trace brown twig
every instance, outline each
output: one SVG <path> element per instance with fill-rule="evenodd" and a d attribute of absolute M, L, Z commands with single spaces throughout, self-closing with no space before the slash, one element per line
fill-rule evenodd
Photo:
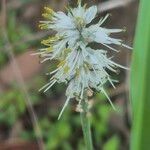
<path fill-rule="evenodd" d="M 3 33 L 3 37 L 5 41 L 5 43 L 7 43 L 8 48 L 6 49 L 5 50 L 9 58 L 12 62 L 13 71 L 16 77 L 16 79 L 18 82 L 21 90 L 25 97 L 25 101 L 27 106 L 28 111 L 30 115 L 33 126 L 37 140 L 40 150 L 44 150 L 44 145 L 42 137 L 42 134 L 39 126 L 38 123 L 36 115 L 33 109 L 31 101 L 30 96 L 28 93 L 25 83 L 23 79 L 18 65 L 15 59 L 15 57 L 13 51 L 13 47 L 10 42 L 7 34 L 6 25 L 6 17 L 7 19 L 6 10 L 6 0 L 2 0 L 1 2 L 2 6 L 2 18 L 3 16 L 2 20 L 3 24 L 2 22 L 3 31 L 2 29 Z"/>

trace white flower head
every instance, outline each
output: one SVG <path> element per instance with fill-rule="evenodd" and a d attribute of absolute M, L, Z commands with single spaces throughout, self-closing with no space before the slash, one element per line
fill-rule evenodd
<path fill-rule="evenodd" d="M 68 13 L 60 12 L 55 12 L 51 9 L 45 6 L 45 13 L 42 15 L 48 20 L 44 21 L 41 21 L 40 24 L 41 29 L 50 29 L 55 31 L 55 35 L 41 42 L 45 45 L 45 48 L 40 49 L 39 53 L 43 59 L 42 62 L 54 59 L 60 61 L 56 69 L 50 73 L 51 77 L 49 83 L 44 86 L 41 90 L 45 92 L 51 88 L 55 83 L 64 83 L 68 85 L 66 92 L 67 99 L 65 104 L 59 116 L 59 119 L 67 105 L 70 99 L 76 98 L 80 104 L 83 99 L 83 96 L 88 90 L 100 91 L 104 93 L 110 102 L 113 107 L 114 107 L 104 89 L 104 85 L 108 82 L 114 87 L 115 80 L 112 79 L 108 71 L 117 72 L 117 67 L 126 69 L 126 68 L 112 61 L 107 55 L 107 51 L 100 49 L 95 49 L 89 46 L 89 43 L 94 42 L 99 43 L 111 50 L 118 51 L 110 45 L 120 45 L 125 47 L 130 48 L 130 47 L 122 43 L 122 40 L 111 37 L 111 34 L 121 32 L 125 29 L 107 29 L 100 26 L 105 22 L 108 17 L 108 15 L 100 20 L 97 24 L 91 25 L 92 20 L 96 17 L 97 11 L 97 7 L 93 6 L 88 8 L 84 5 L 83 7 L 79 0 L 77 8 L 67 8 Z"/>

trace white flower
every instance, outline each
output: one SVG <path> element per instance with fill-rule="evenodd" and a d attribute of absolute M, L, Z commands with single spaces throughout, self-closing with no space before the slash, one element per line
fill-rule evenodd
<path fill-rule="evenodd" d="M 70 15 L 71 18 L 74 17 L 73 19 L 78 21 L 78 19 L 84 20 L 83 21 L 84 25 L 89 24 L 95 17 L 97 13 L 97 7 L 95 6 L 89 7 L 91 8 L 86 9 L 84 5 L 83 8 L 80 3 L 79 6 L 77 8 L 71 9 L 71 14 L 73 15 Z"/>
<path fill-rule="evenodd" d="M 46 13 L 42 14 L 48 21 L 41 21 L 40 27 L 43 29 L 51 29 L 57 32 L 53 37 L 50 37 L 46 40 L 41 41 L 46 47 L 41 49 L 39 53 L 44 60 L 41 62 L 54 59 L 60 62 L 56 69 L 50 73 L 51 77 L 50 82 L 40 89 L 45 92 L 51 88 L 55 83 L 64 83 L 68 85 L 66 92 L 67 99 L 65 104 L 59 116 L 59 119 L 67 105 L 70 99 L 76 98 L 80 104 L 83 99 L 83 95 L 89 90 L 100 91 L 104 93 L 110 102 L 113 107 L 114 107 L 112 103 L 104 89 L 104 85 L 108 82 L 114 87 L 114 82 L 117 82 L 112 79 L 108 72 L 109 71 L 116 72 L 117 67 L 128 69 L 114 62 L 107 56 L 107 52 L 105 50 L 99 49 L 96 50 L 89 46 L 88 44 L 92 42 L 100 43 L 110 49 L 117 51 L 110 45 L 121 45 L 125 47 L 130 48 L 126 45 L 122 43 L 122 40 L 113 38 L 110 35 L 113 33 L 117 33 L 125 30 L 119 29 L 108 29 L 101 27 L 101 26 L 108 17 L 108 15 L 100 20 L 97 24 L 89 26 L 89 24 L 95 17 L 97 13 L 97 7 L 93 6 L 87 9 L 86 6 L 82 6 L 80 1 L 77 8 L 68 8 L 68 13 L 66 14 L 62 12 L 55 12 L 49 8 L 45 7 Z"/>

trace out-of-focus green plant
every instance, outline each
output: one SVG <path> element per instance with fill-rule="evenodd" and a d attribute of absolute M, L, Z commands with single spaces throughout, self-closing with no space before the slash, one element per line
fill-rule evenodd
<path fill-rule="evenodd" d="M 20 23 L 18 23 L 18 20 L 16 18 L 16 12 L 12 11 L 11 11 L 8 16 L 8 21 L 6 29 L 7 29 L 8 37 L 12 45 L 17 43 L 26 36 L 28 35 L 28 37 L 31 33 L 30 29 L 26 26 Z M 0 58 L 0 68 L 7 62 L 8 58 L 8 57 L 5 51 L 6 51 L 7 47 L 8 49 L 6 41 L 4 41 L 4 37 L 3 39 L 2 35 L 0 31 L 0 48 L 1 50 L 0 55 L 1 53 Z M 26 50 L 29 45 L 28 43 L 21 43 L 23 44 L 18 44 L 16 49 L 14 46 L 14 50 L 13 48 L 15 54 L 19 54 L 26 51 Z M 1 29 L 0 30 L 1 31 Z"/>
<path fill-rule="evenodd" d="M 96 111 L 93 116 L 92 118 L 93 120 L 92 119 L 93 124 L 92 125 L 94 129 L 95 133 L 94 131 L 94 136 L 95 142 L 98 148 L 99 147 L 103 147 L 104 149 L 105 150 L 117 150 L 120 148 L 118 148 L 120 144 L 119 138 L 118 135 L 117 135 L 110 137 L 106 143 L 103 143 L 103 138 L 107 135 L 108 135 L 110 131 L 108 126 L 109 120 L 111 116 L 112 113 L 117 113 L 119 112 L 114 112 L 109 104 L 108 106 L 107 103 L 106 98 L 107 97 L 103 96 L 103 94 L 99 93 L 96 96 L 96 100 L 97 98 L 100 104 L 99 105 L 97 101 L 96 104 Z M 108 149 L 108 147 L 111 147 L 111 149 Z M 122 114 L 120 110 L 120 115 Z M 113 144 L 112 145 L 112 146 L 109 145 Z"/>
<path fill-rule="evenodd" d="M 68 144 L 67 143 L 67 141 L 71 135 L 71 127 L 68 123 L 68 122 L 66 123 L 65 121 L 61 120 L 59 124 L 56 123 L 54 127 L 52 121 L 47 119 L 47 118 L 44 119 L 42 119 L 41 124 L 42 129 L 44 137 L 46 138 L 46 143 L 47 143 L 46 145 L 47 149 L 66 148 L 66 144 L 69 146 L 69 142 Z"/>
<path fill-rule="evenodd" d="M 119 141 L 120 143 L 118 136 L 114 136 L 111 138 L 104 144 L 103 149 L 104 150 L 119 150 Z"/>
<path fill-rule="evenodd" d="M 3 123 L 7 125 L 7 126 L 11 126 L 18 120 L 20 116 L 24 114 L 27 108 L 26 109 L 26 105 L 23 93 L 19 90 L 14 88 L 15 89 L 11 89 L 11 90 L 0 94 L 1 99 L 0 100 L 0 121 L 1 125 Z M 37 102 L 39 98 L 33 94 L 32 95 L 32 102 L 33 104 L 37 103 Z"/>
<path fill-rule="evenodd" d="M 82 137 L 81 130 L 79 127 L 80 125 L 80 119 L 76 113 L 72 113 L 74 112 L 68 107 L 64 116 L 63 119 L 60 119 L 59 122 L 57 121 L 58 113 L 58 109 L 54 108 L 50 108 L 48 113 L 44 115 L 44 117 L 41 116 L 39 119 L 39 124 L 41 128 L 46 147 L 47 150 L 52 149 L 72 150 L 74 149 L 85 150 L 84 141 Z M 112 110 L 111 106 L 107 104 L 107 101 L 105 97 L 101 97 L 101 94 L 98 94 L 95 98 L 95 102 L 94 109 L 92 110 L 94 114 L 91 119 L 92 119 L 92 129 L 93 133 L 94 145 L 99 148 L 100 147 L 104 149 L 102 150 L 118 150 L 120 145 L 119 135 L 112 134 L 112 136 L 106 140 L 104 140 L 104 136 L 105 138 L 109 133 L 110 132 L 108 124 L 109 122 L 110 116 L 113 110 Z M 29 130 L 25 131 L 23 131 L 21 135 L 23 139 L 29 140 L 30 139 L 35 139 L 33 131 Z M 70 113 L 73 117 L 70 118 Z M 98 100 L 101 99 L 100 101 Z"/>
<path fill-rule="evenodd" d="M 24 38 L 26 36 L 31 34 L 31 33 L 30 29 L 26 26 L 24 24 L 18 23 L 18 20 L 16 18 L 16 14 L 13 10 L 10 14 L 9 12 L 9 20 L 7 28 L 8 35 L 9 39 L 12 44 L 15 43 L 16 43 L 22 40 L 22 38 Z M 29 45 L 26 43 L 21 43 L 23 44 L 19 44 L 18 43 L 17 48 L 14 49 L 15 54 L 16 53 L 19 53 L 26 50 Z"/>
<path fill-rule="evenodd" d="M 132 102 L 133 118 L 132 132 L 131 141 L 131 150 L 149 150 L 150 148 L 150 1 L 148 0 L 141 0 L 140 3 L 140 8 L 137 27 L 135 39 L 133 56 L 131 80 L 131 98 Z"/>
<path fill-rule="evenodd" d="M 1 110 L 0 117 L 0 122 L 3 123 L 4 123 L 11 126 L 11 125 L 15 123 L 19 116 L 24 112 L 26 107 L 25 106 L 24 100 L 22 99 L 24 99 L 22 94 L 16 90 L 12 90 L 7 92 L 6 92 L 0 95 L 1 98 L 0 103 L 0 112 Z"/>

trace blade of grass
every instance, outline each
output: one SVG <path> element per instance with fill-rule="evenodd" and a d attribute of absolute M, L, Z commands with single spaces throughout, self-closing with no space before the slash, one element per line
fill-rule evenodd
<path fill-rule="evenodd" d="M 140 7 L 138 21 L 135 39 L 133 57 L 131 79 L 131 97 L 133 116 L 133 121 L 131 137 L 131 150 L 149 150 L 150 146 L 150 1 L 148 0 L 141 0 L 140 3 Z"/>

